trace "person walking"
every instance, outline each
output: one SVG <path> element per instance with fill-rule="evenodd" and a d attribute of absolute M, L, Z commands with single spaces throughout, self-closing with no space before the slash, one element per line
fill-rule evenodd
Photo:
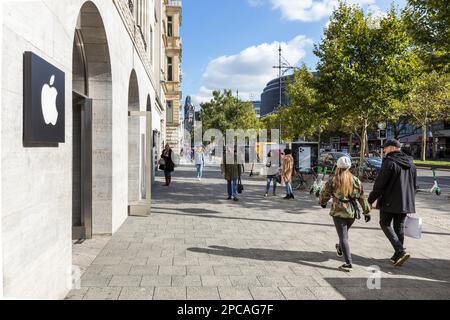
<path fill-rule="evenodd" d="M 271 159 L 272 159 L 272 151 L 269 151 L 268 156 L 267 154 L 268 161 L 266 165 L 267 174 L 266 179 L 266 188 L 265 197 L 268 197 L 272 181 L 273 183 L 273 196 L 276 196 L 277 185 L 278 167 L 274 166 Z"/>
<path fill-rule="evenodd" d="M 201 146 L 197 148 L 195 152 L 195 163 L 197 171 L 197 178 L 200 182 L 203 176 L 203 170 L 205 165 L 205 161 L 204 150 L 203 146 Z"/>
<path fill-rule="evenodd" d="M 238 163 L 237 158 L 237 152 L 235 149 L 233 152 L 232 148 L 229 148 L 224 155 L 221 167 L 222 174 L 227 182 L 228 200 L 239 201 L 238 196 L 238 181 L 240 180 L 242 172 L 242 165 Z"/>
<path fill-rule="evenodd" d="M 281 174 L 286 186 L 286 195 L 283 199 L 293 199 L 295 198 L 293 193 L 292 182 L 293 175 L 294 171 L 294 160 L 292 156 L 292 151 L 289 149 L 285 149 L 283 154 L 283 159 L 282 172 Z"/>
<path fill-rule="evenodd" d="M 173 161 L 173 152 L 169 144 L 166 144 L 165 148 L 162 153 L 160 163 L 160 169 L 164 171 L 165 178 L 165 182 L 164 186 L 170 186 L 172 177 L 172 173 L 174 172 L 175 165 Z"/>
<path fill-rule="evenodd" d="M 393 247 L 395 252 L 391 259 L 392 263 L 398 267 L 402 266 L 410 257 L 404 246 L 404 235 L 405 221 L 408 214 L 416 213 L 415 202 L 417 171 L 412 159 L 402 152 L 400 142 L 396 140 L 390 140 L 384 146 L 384 150 L 385 158 L 368 200 L 371 207 L 377 200 L 377 209 L 380 209 L 380 226 Z"/>
<path fill-rule="evenodd" d="M 343 157 L 338 160 L 335 174 L 326 184 L 320 196 L 320 205 L 325 209 L 330 199 L 333 199 L 330 215 L 332 216 L 339 239 L 339 244 L 336 244 L 337 255 L 340 257 L 344 256 L 345 263 L 338 269 L 345 272 L 349 272 L 353 269 L 352 262 L 352 258 L 349 243 L 349 231 L 356 219 L 360 218 L 360 210 L 357 202 L 359 202 L 365 216 L 366 223 L 370 222 L 371 218 L 370 213 L 370 206 L 364 194 L 363 185 L 359 179 L 353 175 L 350 171 L 352 164 L 349 157 Z"/>

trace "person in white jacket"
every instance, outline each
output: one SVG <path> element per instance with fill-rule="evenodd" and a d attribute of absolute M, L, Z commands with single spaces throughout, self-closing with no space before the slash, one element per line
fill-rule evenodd
<path fill-rule="evenodd" d="M 197 147 L 195 151 L 195 163 L 197 171 L 197 178 L 200 182 L 203 176 L 203 171 L 205 164 L 205 157 L 204 155 L 205 151 L 203 147 Z"/>

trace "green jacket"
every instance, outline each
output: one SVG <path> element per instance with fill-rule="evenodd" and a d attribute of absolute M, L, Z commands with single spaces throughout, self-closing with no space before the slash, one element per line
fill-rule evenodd
<path fill-rule="evenodd" d="M 349 202 L 349 198 L 345 197 L 334 189 L 331 177 L 331 180 L 327 182 L 320 196 L 320 203 L 323 207 L 328 203 L 330 199 L 333 199 L 330 215 L 334 217 L 346 218 L 351 219 L 355 218 L 355 211 L 353 207 Z M 369 206 L 367 199 L 364 194 L 364 190 L 363 185 L 357 177 L 353 177 L 353 190 L 351 198 L 357 200 L 361 207 L 363 215 L 369 215 L 370 211 Z"/>

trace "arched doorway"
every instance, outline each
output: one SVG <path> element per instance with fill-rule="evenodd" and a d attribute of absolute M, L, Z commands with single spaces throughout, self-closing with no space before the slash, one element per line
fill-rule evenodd
<path fill-rule="evenodd" d="M 81 7 L 74 36 L 73 51 L 73 70 L 72 74 L 73 96 L 73 158 L 72 201 L 73 239 L 90 238 L 93 234 L 110 234 L 112 230 L 112 91 L 111 64 L 107 38 L 102 18 L 96 6 L 90 0 Z"/>

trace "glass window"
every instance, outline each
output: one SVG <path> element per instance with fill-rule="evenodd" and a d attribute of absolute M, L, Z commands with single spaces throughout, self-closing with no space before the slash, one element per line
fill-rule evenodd
<path fill-rule="evenodd" d="M 173 124 L 173 101 L 167 101 L 166 116 L 166 120 L 167 124 Z"/>
<path fill-rule="evenodd" d="M 172 16 L 168 16 L 167 29 L 167 33 L 169 37 L 173 37 L 173 18 Z"/>
<path fill-rule="evenodd" d="M 168 75 L 167 74 L 167 79 L 169 82 L 173 81 L 173 59 L 172 57 L 168 57 L 167 61 L 168 63 L 167 67 L 167 71 Z"/>

